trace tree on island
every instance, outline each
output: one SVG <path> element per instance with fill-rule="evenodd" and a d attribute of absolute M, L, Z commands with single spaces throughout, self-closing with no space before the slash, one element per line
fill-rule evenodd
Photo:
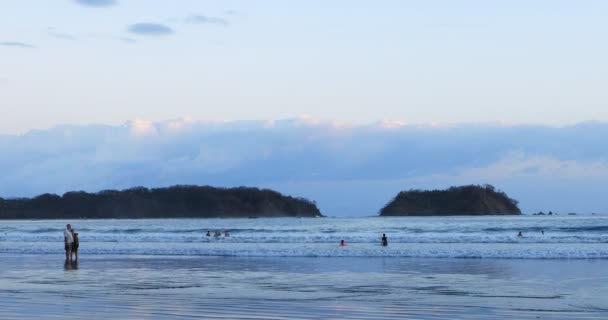
<path fill-rule="evenodd" d="M 322 216 L 315 203 L 306 199 L 286 196 L 272 190 L 247 187 L 227 188 L 218 188 L 207 186 L 176 185 L 168 188 L 154 188 L 136 187 L 124 190 L 105 190 L 95 193 L 80 191 L 67 192 L 61 196 L 53 194 L 43 194 L 33 198 L 4 199 L 0 198 L 0 219 L 110 218 L 194 218 L 243 217 L 313 217 Z"/>
<path fill-rule="evenodd" d="M 446 190 L 434 190 L 426 191 L 413 189 L 408 191 L 402 191 L 380 211 L 380 216 L 419 216 L 442 215 L 517 215 L 521 214 L 517 201 L 509 197 L 503 192 L 491 185 L 487 184 L 485 185 L 469 185 L 465 186 L 451 187 Z"/>

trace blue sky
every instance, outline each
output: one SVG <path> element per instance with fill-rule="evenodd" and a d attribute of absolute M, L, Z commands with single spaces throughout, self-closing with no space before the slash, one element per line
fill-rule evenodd
<path fill-rule="evenodd" d="M 0 155 L 0 196 L 24 196 L 77 189 L 127 188 L 133 185 L 158 186 L 180 183 L 263 186 L 318 200 L 323 212 L 332 215 L 373 214 L 399 190 L 413 188 L 441 188 L 456 184 L 491 183 L 513 195 L 527 212 L 542 210 L 608 212 L 604 199 L 608 174 L 606 131 L 608 118 L 608 41 L 608 1 L 337 1 L 63 0 L 5 0 L 0 3 Z"/>
<path fill-rule="evenodd" d="M 608 74 L 608 43 L 603 40 L 608 30 L 608 3 L 601 1 L 236 1 L 81 0 L 4 0 L 0 5 L 0 88 L 1 102 L 0 133 L 22 133 L 34 128 L 47 128 L 57 124 L 103 123 L 116 124 L 138 117 L 159 121 L 186 116 L 205 120 L 282 119 L 307 114 L 320 118 L 366 123 L 386 119 L 414 122 L 488 122 L 568 124 L 589 120 L 608 120 L 608 90 L 604 90 Z"/>

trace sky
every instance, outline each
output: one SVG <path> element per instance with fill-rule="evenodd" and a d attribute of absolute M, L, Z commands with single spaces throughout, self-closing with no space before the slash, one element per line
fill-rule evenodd
<path fill-rule="evenodd" d="M 253 120 L 284 119 L 306 114 L 323 119 L 366 123 L 386 119 L 418 123 L 433 122 L 497 122 L 563 125 L 592 120 L 607 120 L 608 41 L 604 41 L 608 28 L 608 2 L 599 1 L 402 1 L 312 0 L 308 1 L 100 0 L 1 0 L 0 5 L 0 133 L 18 133 L 65 124 L 99 123 L 116 125 L 138 117 L 159 121 L 187 116 L 203 120 Z"/>
<path fill-rule="evenodd" d="M 441 188 L 456 184 L 490 183 L 514 196 L 525 210 L 608 211 L 600 197 L 605 197 L 608 157 L 605 135 L 608 118 L 608 41 L 608 1 L 404 1 L 310 0 L 306 1 L 102 0 L 0 0 L 0 197 L 14 197 L 79 189 L 91 191 L 140 185 L 151 187 L 181 183 L 260 186 L 317 200 L 323 212 L 332 215 L 372 215 L 400 190 L 412 188 Z"/>

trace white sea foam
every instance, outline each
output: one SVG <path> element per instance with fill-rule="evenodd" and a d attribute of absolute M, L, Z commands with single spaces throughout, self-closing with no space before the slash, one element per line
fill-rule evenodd
<path fill-rule="evenodd" d="M 377 244 L 350 244 L 346 247 L 339 247 L 337 243 L 327 244 L 293 244 L 243 243 L 166 243 L 162 245 L 155 243 L 109 243 L 93 242 L 84 244 L 80 251 L 82 255 L 101 254 L 158 255 L 185 255 L 257 257 L 376 257 L 473 258 L 546 259 L 608 259 L 608 246 L 601 244 L 464 244 L 421 244 L 393 243 L 387 247 L 382 247 Z M 30 243 L 4 242 L 0 248 L 0 253 L 22 254 L 61 254 L 63 250 L 62 243 Z"/>

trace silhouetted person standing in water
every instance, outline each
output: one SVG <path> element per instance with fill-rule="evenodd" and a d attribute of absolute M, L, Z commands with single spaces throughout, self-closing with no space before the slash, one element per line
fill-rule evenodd
<path fill-rule="evenodd" d="M 71 225 L 67 223 L 66 228 L 64 232 L 64 239 L 66 255 L 66 263 L 71 261 L 72 246 L 74 241 L 74 240 L 71 229 Z"/>
<path fill-rule="evenodd" d="M 388 242 L 387 238 L 385 234 L 383 234 L 382 239 L 382 246 L 386 246 L 384 247 L 388 246 Z"/>
<path fill-rule="evenodd" d="M 77 263 L 78 263 L 78 255 L 79 241 L 78 234 L 73 228 L 72 230 L 73 240 L 72 249 L 71 253 L 75 255 L 75 259 L 74 262 Z"/>

